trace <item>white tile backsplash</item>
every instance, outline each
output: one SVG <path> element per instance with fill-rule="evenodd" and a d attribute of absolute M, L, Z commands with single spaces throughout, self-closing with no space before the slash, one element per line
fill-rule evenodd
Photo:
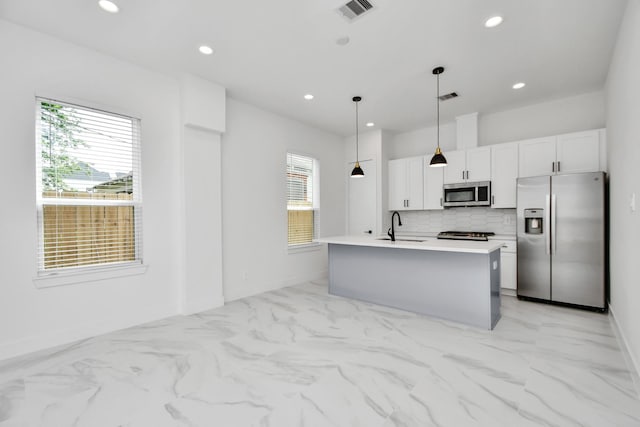
<path fill-rule="evenodd" d="M 471 208 L 454 208 L 430 211 L 408 211 L 400 212 L 403 226 L 396 229 L 398 233 L 404 234 L 419 233 L 431 233 L 450 230 L 493 232 L 497 234 L 508 235 L 516 235 L 516 209 L 495 209 L 486 207 L 473 207 Z M 390 226 L 391 211 L 385 221 Z"/>

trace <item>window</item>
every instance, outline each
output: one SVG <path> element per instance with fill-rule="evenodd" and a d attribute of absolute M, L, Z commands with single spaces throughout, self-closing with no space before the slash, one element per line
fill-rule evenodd
<path fill-rule="evenodd" d="M 292 247 L 310 244 L 317 237 L 319 216 L 318 180 L 317 176 L 318 172 L 317 161 L 312 158 L 287 152 L 287 200 L 288 222 L 288 246 Z"/>
<path fill-rule="evenodd" d="M 37 97 L 36 135 L 37 207 L 39 232 L 38 259 L 38 271 L 40 275 L 50 273 L 116 265 L 141 264 L 141 222 L 140 159 L 140 123 L 138 119 Z"/>

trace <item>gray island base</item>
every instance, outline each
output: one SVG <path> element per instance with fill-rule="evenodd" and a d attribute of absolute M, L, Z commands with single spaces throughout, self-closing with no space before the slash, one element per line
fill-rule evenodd
<path fill-rule="evenodd" d="M 458 322 L 485 329 L 493 329 L 500 318 L 500 250 L 484 251 L 486 253 L 407 249 L 394 247 L 334 244 L 329 244 L 329 293 Z"/>

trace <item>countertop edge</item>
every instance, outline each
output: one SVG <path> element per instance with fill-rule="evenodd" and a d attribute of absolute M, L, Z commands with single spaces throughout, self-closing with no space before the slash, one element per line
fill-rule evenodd
<path fill-rule="evenodd" d="M 342 236 L 331 236 L 317 239 L 313 241 L 321 243 L 373 247 L 433 251 L 448 252 L 469 253 L 488 254 L 501 248 L 502 243 L 489 241 L 478 242 L 476 241 L 444 240 L 438 240 L 434 238 L 429 238 L 423 242 L 406 242 L 398 241 L 392 242 L 388 240 L 379 240 L 374 237 Z"/>

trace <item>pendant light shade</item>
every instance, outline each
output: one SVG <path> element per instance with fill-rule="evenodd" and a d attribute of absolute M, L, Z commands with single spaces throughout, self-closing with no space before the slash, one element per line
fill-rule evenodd
<path fill-rule="evenodd" d="M 354 168 L 351 173 L 351 177 L 355 178 L 360 177 L 364 177 L 364 173 L 359 163 L 360 162 L 356 162 Z"/>
<path fill-rule="evenodd" d="M 356 96 L 351 99 L 355 103 L 356 111 L 356 119 L 355 123 L 356 137 L 356 162 L 354 168 L 351 173 L 351 178 L 359 178 L 364 177 L 364 172 L 359 163 L 359 155 L 358 148 L 359 143 L 358 120 L 358 103 L 363 99 L 359 96 Z"/>
<path fill-rule="evenodd" d="M 442 167 L 447 166 L 447 161 L 443 154 L 442 153 L 439 147 L 437 147 L 435 153 L 431 159 L 430 162 L 429 166 L 434 167 Z"/>
<path fill-rule="evenodd" d="M 429 165 L 431 167 L 442 167 L 447 166 L 447 161 L 442 152 L 439 145 L 439 105 L 440 101 L 439 86 L 439 77 L 444 71 L 444 67 L 435 67 L 432 72 L 437 78 L 437 96 L 436 100 L 437 104 L 437 147 Z"/>

